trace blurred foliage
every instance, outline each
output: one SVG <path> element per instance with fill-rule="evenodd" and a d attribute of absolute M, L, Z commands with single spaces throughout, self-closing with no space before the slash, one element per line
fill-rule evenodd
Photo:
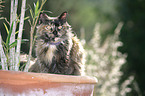
<path fill-rule="evenodd" d="M 120 82 L 121 85 L 123 81 L 127 79 L 132 75 L 134 76 L 134 79 L 137 83 L 139 87 L 139 89 L 141 93 L 139 95 L 137 91 L 138 90 L 133 90 L 135 89 L 132 84 L 130 85 L 129 86 L 133 89 L 126 95 L 131 96 L 136 96 L 140 95 L 141 96 L 145 96 L 145 83 L 144 85 L 145 77 L 145 58 L 144 60 L 145 54 L 145 37 L 144 39 L 145 33 L 145 0 L 120 0 L 118 8 L 119 10 L 119 14 L 120 18 L 124 23 L 123 30 L 122 28 L 120 38 L 124 45 L 120 48 L 119 49 L 122 53 L 126 53 L 128 54 L 127 58 L 127 62 L 124 66 L 123 64 L 121 71 L 122 70 L 124 74 L 122 76 Z M 133 95 L 136 94 L 138 95 Z"/>
<path fill-rule="evenodd" d="M 145 40 L 144 38 L 145 34 L 144 30 L 145 22 L 145 1 L 143 0 L 86 0 L 47 0 L 46 4 L 44 5 L 43 10 L 50 16 L 57 16 L 64 11 L 68 11 L 69 14 L 68 19 L 68 23 L 72 26 L 73 30 L 77 33 L 78 37 L 81 38 L 86 50 L 87 56 L 86 69 L 88 75 L 96 76 L 99 80 L 98 86 L 97 86 L 95 91 L 96 95 L 109 96 L 141 96 L 145 95 L 145 86 L 144 82 L 145 80 L 144 70 L 145 66 L 145 50 L 144 52 L 145 46 Z M 8 6 L 3 9 L 3 13 L 2 11 L 1 16 L 9 19 L 10 5 L 10 0 L 5 0 L 4 6 Z M 23 38 L 28 39 L 30 38 L 29 34 L 30 30 L 30 26 L 28 21 L 25 21 L 25 26 L 23 34 Z M 123 26 L 121 30 L 120 38 L 113 38 L 116 36 L 115 31 L 119 25 L 118 26 L 119 22 L 123 22 Z M 38 1 L 36 0 L 27 0 L 26 16 L 30 16 L 29 10 L 29 6 L 34 6 L 32 5 Z M 4 41 L 6 39 L 6 32 L 3 24 L 4 20 L 0 20 L 0 29 L 2 33 Z M 28 53 L 29 47 L 29 43 L 22 45 L 22 52 Z M 115 45 L 120 39 L 123 45 L 122 47 Z M 99 28 L 98 31 L 94 31 L 94 28 Z M 20 13 L 20 9 L 18 5 L 18 13 Z M 125 61 L 127 62 L 120 62 L 120 59 Z M 21 5 L 21 0 L 19 0 L 19 5 Z M 118 47 L 120 52 L 117 51 Z M 101 27 L 95 27 L 99 25 Z M 126 53 L 126 56 L 122 55 Z M 102 50 L 104 50 L 103 52 L 102 54 Z M 119 70 L 121 67 L 121 71 Z M 105 93 L 102 92 L 105 91 Z"/>
<path fill-rule="evenodd" d="M 94 92 L 94 96 L 124 96 L 120 91 L 118 87 L 118 85 L 119 79 L 122 73 L 120 71 L 120 67 L 127 61 L 125 60 L 126 56 L 124 53 L 124 55 L 117 51 L 117 48 L 120 46 L 122 46 L 122 42 L 118 41 L 119 39 L 120 30 L 121 30 L 123 23 L 120 22 L 114 32 L 115 32 L 114 35 L 108 36 L 103 45 L 101 46 L 100 47 L 101 38 L 100 29 L 100 25 L 101 24 L 97 23 L 94 31 L 93 37 L 89 43 L 89 46 L 91 46 L 91 49 L 86 49 L 87 57 L 86 67 L 86 71 L 87 75 L 91 75 L 95 76 L 99 80 Z M 126 90 L 124 87 L 123 92 L 127 91 Z"/>

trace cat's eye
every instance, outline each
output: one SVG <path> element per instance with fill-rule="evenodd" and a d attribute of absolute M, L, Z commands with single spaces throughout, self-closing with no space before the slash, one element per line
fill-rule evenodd
<path fill-rule="evenodd" d="M 62 29 L 62 26 L 59 26 L 58 28 L 59 30 Z"/>
<path fill-rule="evenodd" d="M 52 28 L 50 26 L 46 26 L 45 28 L 46 30 L 50 30 Z"/>

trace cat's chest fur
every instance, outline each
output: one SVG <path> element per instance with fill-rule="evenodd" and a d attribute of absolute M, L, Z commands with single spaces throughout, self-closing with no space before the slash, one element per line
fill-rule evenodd
<path fill-rule="evenodd" d="M 44 57 L 45 62 L 49 62 L 50 65 L 52 62 L 53 57 L 56 55 L 56 46 L 54 45 L 50 45 L 47 51 L 46 52 L 45 56 Z"/>
<path fill-rule="evenodd" d="M 56 55 L 56 51 L 57 49 L 55 45 L 42 44 L 44 43 L 42 41 L 41 43 L 38 39 L 36 49 L 37 60 L 38 58 L 39 62 L 43 64 L 44 63 L 46 64 L 44 65 L 50 66 L 50 65 L 52 62 L 53 57 L 57 56 Z"/>

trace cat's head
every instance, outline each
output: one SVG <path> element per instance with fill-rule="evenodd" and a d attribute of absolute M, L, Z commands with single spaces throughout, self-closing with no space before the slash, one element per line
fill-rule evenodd
<path fill-rule="evenodd" d="M 37 31 L 38 35 L 38 38 L 44 41 L 45 43 L 57 45 L 58 44 L 66 38 L 69 36 L 67 36 L 68 30 L 70 30 L 71 29 L 69 24 L 67 22 L 67 14 L 68 14 L 67 12 L 63 12 L 62 14 L 57 17 L 49 17 L 48 15 L 44 14 L 45 13 L 40 14 L 39 20 L 38 33 Z"/>

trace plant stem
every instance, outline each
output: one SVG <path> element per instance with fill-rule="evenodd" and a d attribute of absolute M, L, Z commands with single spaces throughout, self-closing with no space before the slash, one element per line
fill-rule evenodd
<path fill-rule="evenodd" d="M 17 15 L 16 17 L 18 3 L 18 0 L 11 0 L 11 8 L 10 21 L 10 27 L 12 27 L 11 24 L 12 26 L 12 22 L 14 22 L 12 32 L 10 39 L 10 44 L 14 42 L 15 42 L 15 38 L 16 24 L 16 19 Z M 9 65 L 10 70 L 14 70 L 16 68 L 14 67 L 18 65 L 15 65 L 15 47 L 14 47 L 10 49 L 10 65 L 9 63 L 10 67 Z"/>
<path fill-rule="evenodd" d="M 14 0 L 11 0 L 11 7 L 10 20 L 10 27 L 12 24 L 13 20 L 13 16 L 14 6 L 13 8 L 14 4 Z"/>
<path fill-rule="evenodd" d="M 30 36 L 30 43 L 29 56 L 28 57 L 26 66 L 24 70 L 26 72 L 28 72 L 28 68 L 30 64 L 30 60 L 32 52 L 33 45 L 34 43 L 32 42 L 35 42 L 33 38 L 34 31 L 39 17 L 40 11 L 41 11 L 43 6 L 47 0 L 42 0 L 42 3 L 39 10 L 38 15 L 36 19 L 36 21 L 34 18 L 33 23 L 31 27 Z M 34 15 L 34 17 L 35 17 L 35 16 Z M 35 20 L 35 21 L 34 22 L 34 20 Z"/>
<path fill-rule="evenodd" d="M 1 61 L 2 69 L 4 70 L 8 70 L 7 65 L 7 59 L 4 52 L 2 44 L 1 31 L 0 34 L 0 53 Z"/>
<path fill-rule="evenodd" d="M 16 54 L 16 59 L 15 57 L 16 62 L 15 71 L 18 71 L 19 70 L 18 66 L 20 59 L 20 53 L 21 43 L 23 28 L 24 22 L 25 10 L 26 0 L 22 0 L 21 14 L 19 26 L 19 31 L 17 39 L 17 43 Z"/>

